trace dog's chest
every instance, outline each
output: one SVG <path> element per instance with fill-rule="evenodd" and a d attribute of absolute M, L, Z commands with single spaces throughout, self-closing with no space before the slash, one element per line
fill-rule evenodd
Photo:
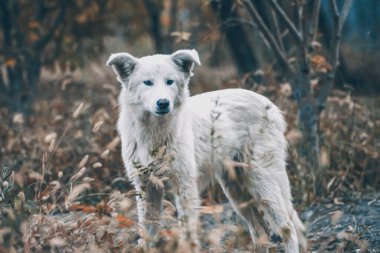
<path fill-rule="evenodd" d="M 132 139 L 130 134 L 128 140 L 128 141 L 123 148 L 124 157 L 128 159 L 128 164 L 127 168 L 130 179 L 136 178 L 137 177 L 142 184 L 145 185 L 150 182 L 162 186 L 173 177 L 173 169 L 172 169 L 174 157 L 174 151 L 170 142 L 157 139 L 148 138 L 147 136 L 142 136 L 134 134 Z M 124 138 L 123 142 L 126 142 Z"/>

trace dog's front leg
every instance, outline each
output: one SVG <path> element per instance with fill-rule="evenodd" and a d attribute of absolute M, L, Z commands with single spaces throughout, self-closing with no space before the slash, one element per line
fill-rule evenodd
<path fill-rule="evenodd" d="M 148 183 L 146 189 L 145 196 L 146 208 L 144 216 L 144 220 L 145 228 L 150 240 L 154 239 L 160 227 L 160 220 L 162 204 L 163 196 L 163 189 L 158 186 L 151 183 Z"/>
<path fill-rule="evenodd" d="M 137 194 L 136 196 L 136 200 L 138 216 L 139 223 L 145 232 L 140 235 L 139 243 L 140 247 L 144 248 L 148 247 L 152 247 L 160 225 L 159 221 L 161 212 L 161 208 L 163 196 L 163 189 L 156 186 L 149 182 L 144 184 L 139 180 L 135 180 L 134 183 Z"/>
<path fill-rule="evenodd" d="M 190 239 L 191 243 L 191 247 L 194 252 L 196 252 L 199 250 L 200 244 L 198 239 L 197 232 L 198 219 L 199 215 L 198 213 L 200 204 L 196 178 L 188 174 L 185 176 L 178 178 L 178 188 L 176 199 L 176 204 L 177 208 L 178 216 L 180 220 L 180 224 L 185 227 L 186 233 L 190 238 L 185 239 Z"/>

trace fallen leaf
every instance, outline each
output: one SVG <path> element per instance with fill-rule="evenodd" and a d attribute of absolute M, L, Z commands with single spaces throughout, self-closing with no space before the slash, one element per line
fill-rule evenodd
<path fill-rule="evenodd" d="M 124 228 L 132 226 L 134 223 L 134 221 L 124 216 L 125 215 L 118 214 L 116 217 L 116 219 L 119 223 L 119 225 L 117 225 L 121 228 Z"/>
<path fill-rule="evenodd" d="M 79 204 L 74 204 L 70 206 L 69 206 L 68 210 L 71 211 L 81 211 L 87 213 L 93 213 L 97 211 L 96 207 L 87 205 Z"/>
<path fill-rule="evenodd" d="M 205 214 L 218 214 L 223 213 L 224 209 L 224 207 L 220 205 L 212 205 L 208 206 L 202 206 L 200 210 L 200 213 Z"/>
<path fill-rule="evenodd" d="M 120 142 L 120 138 L 119 137 L 115 137 L 110 143 L 108 143 L 106 147 L 108 148 L 106 149 L 113 150 L 118 146 Z"/>
<path fill-rule="evenodd" d="M 328 213 L 331 215 L 331 223 L 332 225 L 336 225 L 343 216 L 344 212 L 343 214 L 343 211 L 338 210 L 336 211 Z"/>

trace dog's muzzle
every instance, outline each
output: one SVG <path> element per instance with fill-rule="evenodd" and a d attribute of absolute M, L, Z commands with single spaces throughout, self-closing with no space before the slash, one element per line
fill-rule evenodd
<path fill-rule="evenodd" d="M 155 113 L 161 115 L 162 115 L 166 114 L 170 112 L 170 101 L 167 99 L 159 99 L 156 104 L 157 104 L 156 111 Z"/>

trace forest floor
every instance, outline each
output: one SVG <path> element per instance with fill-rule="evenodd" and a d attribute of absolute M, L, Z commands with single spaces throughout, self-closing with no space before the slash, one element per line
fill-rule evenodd
<path fill-rule="evenodd" d="M 306 235 L 308 240 L 309 252 L 380 252 L 380 194 L 372 194 L 367 196 L 354 196 L 350 199 L 346 199 L 343 201 L 325 201 L 325 203 L 313 203 L 299 214 L 306 225 Z M 239 224 L 248 231 L 227 203 L 223 208 L 225 208 L 223 223 L 228 224 Z M 210 231 L 216 226 L 215 219 L 210 215 L 203 215 L 203 227 L 207 226 Z M 281 250 L 281 244 L 278 237 L 272 236 L 271 241 L 277 252 Z"/>
<path fill-rule="evenodd" d="M 302 217 L 307 225 L 307 234 L 311 247 L 312 251 L 323 252 L 380 252 L 380 194 L 365 196 L 352 196 L 352 198 L 325 204 L 319 203 L 315 203 L 309 207 L 302 213 Z"/>
<path fill-rule="evenodd" d="M 115 125 L 118 114 L 117 99 L 119 89 L 114 78 L 95 66 L 90 80 L 69 76 L 46 79 L 42 84 L 34 105 L 34 113 L 28 120 L 19 114 L 11 114 L 4 108 L 0 109 L 0 179 L 1 183 L 0 214 L 0 252 L 132 252 L 136 250 L 136 242 L 141 229 L 136 223 L 134 192 L 126 178 L 120 155 L 120 140 L 117 136 Z M 297 209 L 306 225 L 310 251 L 323 252 L 380 252 L 380 203 L 379 196 L 380 172 L 380 99 L 376 97 L 352 96 L 349 91 L 334 90 L 328 101 L 328 106 L 321 115 L 321 165 L 325 168 L 324 183 L 326 193 L 324 198 L 316 198 L 304 184 L 302 178 L 307 172 L 302 169 L 300 157 L 297 152 L 297 145 L 301 137 L 297 126 L 296 107 L 288 84 L 279 85 L 272 80 L 260 86 L 253 86 L 253 90 L 270 98 L 283 110 L 289 126 L 286 135 L 289 145 L 289 162 L 288 170 Z M 253 248 L 246 227 L 231 209 L 219 192 L 204 196 L 201 212 L 200 237 L 206 252 L 250 252 Z M 179 235 L 186 229 L 177 225 L 175 209 L 169 200 L 164 202 L 163 226 L 152 252 L 187 252 L 191 246 L 185 243 L 178 246 Z M 241 84 L 238 79 L 218 86 L 206 86 L 198 79 L 198 85 L 194 88 L 197 92 L 226 87 L 236 87 Z M 271 247 L 275 251 L 281 247 L 276 236 L 268 239 L 264 236 L 257 241 L 261 248 Z M 216 196 L 212 201 L 210 195 Z"/>

